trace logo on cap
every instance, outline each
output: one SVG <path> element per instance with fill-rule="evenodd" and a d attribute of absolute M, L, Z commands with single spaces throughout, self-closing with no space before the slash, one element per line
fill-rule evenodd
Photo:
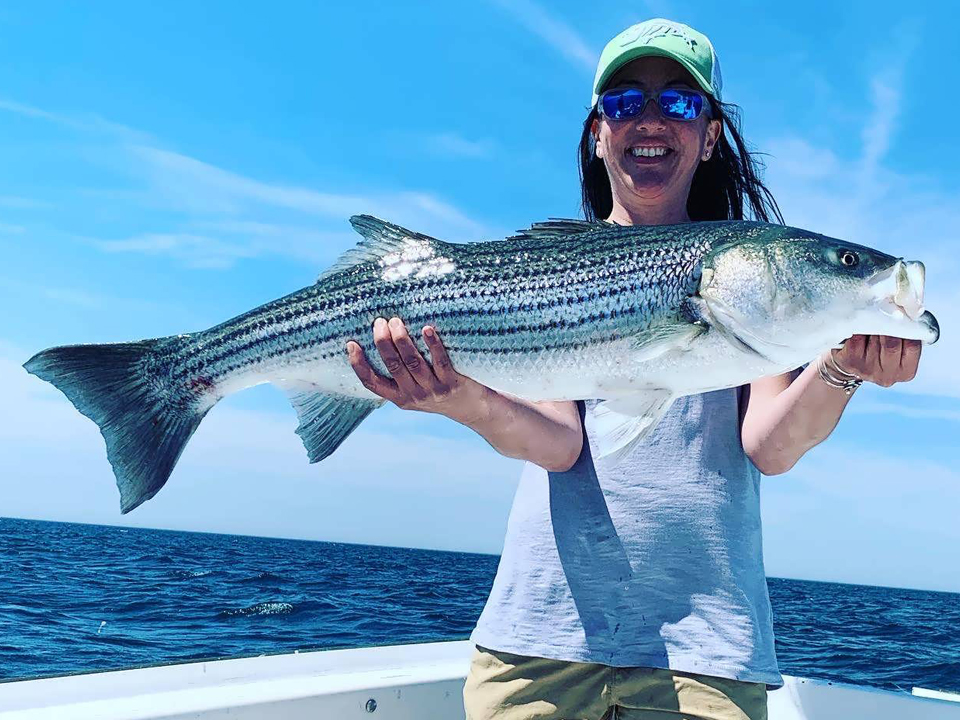
<path fill-rule="evenodd" d="M 638 43 L 642 40 L 643 44 L 648 44 L 656 39 L 667 37 L 677 37 L 683 40 L 687 44 L 691 51 L 695 52 L 698 44 L 696 40 L 688 36 L 681 27 L 675 25 L 665 24 L 653 26 L 648 25 L 644 27 L 645 23 L 641 23 L 640 26 L 635 27 L 636 32 L 635 36 L 626 39 L 621 43 L 621 47 L 625 47 Z"/>

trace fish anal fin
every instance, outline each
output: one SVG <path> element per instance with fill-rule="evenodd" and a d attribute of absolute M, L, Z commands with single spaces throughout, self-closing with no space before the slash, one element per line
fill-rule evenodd
<path fill-rule="evenodd" d="M 310 463 L 319 462 L 332 454 L 346 438 L 371 412 L 382 405 L 383 401 L 364 399 L 329 393 L 312 383 L 299 381 L 285 381 L 280 383 L 297 413 L 299 423 L 296 431 L 306 448 Z"/>

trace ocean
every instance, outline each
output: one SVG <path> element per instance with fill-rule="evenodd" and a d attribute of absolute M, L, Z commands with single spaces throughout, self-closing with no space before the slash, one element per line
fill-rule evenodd
<path fill-rule="evenodd" d="M 9 680 L 210 659 L 350 647 L 462 639 L 468 638 L 491 587 L 498 560 L 497 556 L 360 545 L 114 527 L 0 518 L 0 679 Z M 769 578 L 781 672 L 786 674 L 906 691 L 916 686 L 960 692 L 960 594 Z"/>

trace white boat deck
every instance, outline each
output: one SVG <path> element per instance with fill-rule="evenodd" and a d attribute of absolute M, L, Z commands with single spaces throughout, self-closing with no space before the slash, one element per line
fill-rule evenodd
<path fill-rule="evenodd" d="M 463 720 L 462 689 L 473 645 L 465 641 L 302 653 L 194 663 L 5 683 L 0 684 L 0 720 L 305 720 Z M 933 692 L 931 698 L 787 677 L 785 687 L 770 694 L 770 720 L 960 720 L 960 695 Z"/>

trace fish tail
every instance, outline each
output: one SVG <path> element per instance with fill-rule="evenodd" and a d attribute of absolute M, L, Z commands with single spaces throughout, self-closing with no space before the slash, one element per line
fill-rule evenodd
<path fill-rule="evenodd" d="M 178 385 L 171 375 L 169 358 L 185 340 L 185 336 L 146 340 L 130 343 L 54 347 L 38 353 L 23 366 L 27 371 L 57 387 L 79 411 L 98 425 L 106 443 L 107 455 L 115 474 L 121 501 L 121 513 L 125 514 L 151 498 L 163 487 L 187 443 L 205 415 L 217 400 L 208 384 Z"/>

